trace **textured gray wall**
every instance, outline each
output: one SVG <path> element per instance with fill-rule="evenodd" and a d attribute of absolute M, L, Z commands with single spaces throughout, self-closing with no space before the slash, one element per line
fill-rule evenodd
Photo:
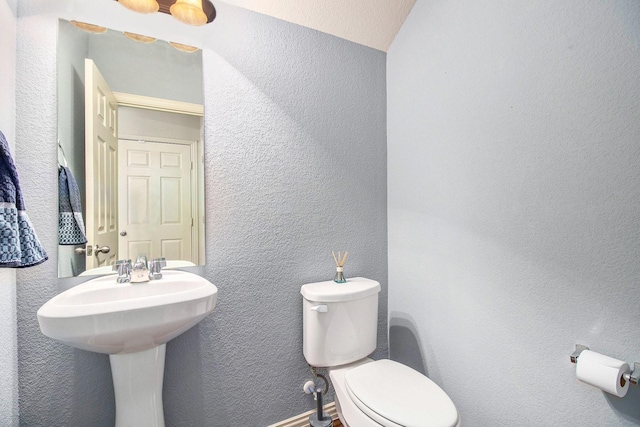
<path fill-rule="evenodd" d="M 221 3 L 204 52 L 207 224 L 207 266 L 198 270 L 219 287 L 219 300 L 215 312 L 196 327 L 168 344 L 164 393 L 166 418 L 168 426 L 263 426 L 313 408 L 313 402 L 300 388 L 310 375 L 302 354 L 300 286 L 307 282 L 331 279 L 335 271 L 330 250 L 349 250 L 346 275 L 362 275 L 379 280 L 383 286 L 380 308 L 378 357 L 386 355 L 386 298 L 387 286 L 386 233 L 385 54 L 352 43 Z M 79 279 L 56 280 L 56 194 L 55 44 L 58 13 L 39 13 L 57 6 L 47 1 L 24 1 L 18 22 L 17 153 L 27 205 L 42 241 L 52 255 L 50 262 L 18 273 L 18 333 L 21 426 L 111 425 L 114 407 L 108 357 L 62 346 L 40 334 L 35 311 L 55 294 L 78 283 Z M 75 19 L 91 20 L 78 13 Z"/>
<path fill-rule="evenodd" d="M 640 424 L 640 389 L 632 387 L 625 399 L 615 398 L 578 381 L 569 358 L 577 342 L 630 363 L 640 359 L 640 285 L 640 173 L 640 3 L 636 0 L 559 2 L 548 0 L 531 2 L 463 1 L 417 1 L 388 54 L 389 294 L 391 356 L 414 362 L 418 351 L 428 373 L 450 395 L 460 411 L 465 426 L 627 426 Z"/>
<path fill-rule="evenodd" d="M 15 270 L 2 268 L 0 272 L 0 425 L 7 426 L 17 425 L 18 419 L 18 386 L 17 361 L 16 308 L 16 279 Z M 0 59 L 0 86 L 3 90 L 0 100 L 0 129 L 8 140 L 10 148 L 15 152 L 15 99 L 12 95 L 15 91 L 15 76 L 16 54 L 15 50 L 16 28 L 15 1 L 1 0 L 0 5 Z"/>

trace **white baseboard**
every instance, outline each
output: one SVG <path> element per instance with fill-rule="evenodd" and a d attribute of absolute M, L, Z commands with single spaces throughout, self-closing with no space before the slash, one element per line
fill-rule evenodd
<path fill-rule="evenodd" d="M 312 410 L 288 419 L 268 426 L 269 427 L 309 427 L 309 416 L 316 412 L 316 410 Z M 335 406 L 335 402 L 331 402 L 323 406 L 324 412 L 328 413 L 334 420 L 338 418 L 337 413 Z"/>

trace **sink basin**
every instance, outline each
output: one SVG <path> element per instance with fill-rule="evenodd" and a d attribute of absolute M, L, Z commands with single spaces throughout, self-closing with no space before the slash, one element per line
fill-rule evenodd
<path fill-rule="evenodd" d="M 41 330 L 47 336 L 73 347 L 94 352 L 109 354 L 113 379 L 116 404 L 116 427 L 127 426 L 142 426 L 163 427 L 162 388 L 166 343 L 195 325 L 213 311 L 217 301 L 217 287 L 207 280 L 192 273 L 176 270 L 164 271 L 162 279 L 143 283 L 117 283 L 114 275 L 98 277 L 76 286 L 52 298 L 38 310 L 37 315 Z"/>
<path fill-rule="evenodd" d="M 52 298 L 39 309 L 37 314 L 41 330 L 45 335 L 71 346 L 85 350 L 109 354 L 128 353 L 146 350 L 165 343 L 192 327 L 213 311 L 217 300 L 217 288 L 207 280 L 195 274 L 179 271 L 163 271 L 163 279 L 137 284 L 124 283 L 119 285 L 113 275 L 96 278 L 76 286 Z"/>

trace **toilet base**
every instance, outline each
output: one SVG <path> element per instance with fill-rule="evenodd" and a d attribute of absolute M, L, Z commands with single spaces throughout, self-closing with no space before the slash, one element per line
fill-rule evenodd
<path fill-rule="evenodd" d="M 344 421 L 344 416 L 343 416 L 339 400 L 337 396 L 334 396 L 334 402 L 338 418 L 343 426 L 344 427 L 349 427 L 345 420 Z"/>

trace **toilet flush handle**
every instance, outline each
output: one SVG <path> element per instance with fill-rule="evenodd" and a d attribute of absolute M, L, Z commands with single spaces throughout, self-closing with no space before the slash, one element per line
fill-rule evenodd
<path fill-rule="evenodd" d="M 325 313 L 328 312 L 328 306 L 326 305 L 319 305 L 311 307 L 312 312 L 313 311 Z"/>

